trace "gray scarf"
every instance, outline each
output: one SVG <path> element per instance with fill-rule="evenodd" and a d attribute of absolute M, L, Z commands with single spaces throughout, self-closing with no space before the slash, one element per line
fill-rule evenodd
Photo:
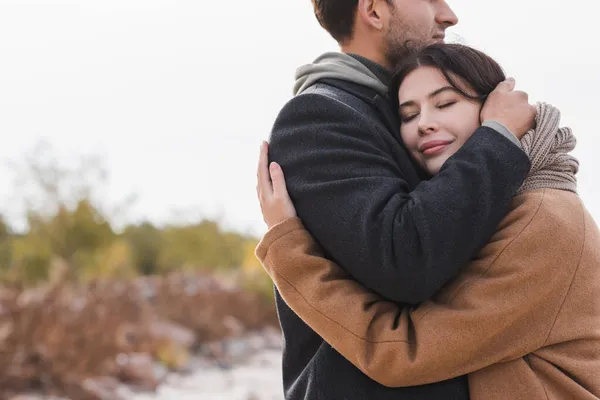
<path fill-rule="evenodd" d="M 530 159 L 532 164 L 530 173 L 517 193 L 522 193 L 529 190 L 544 188 L 550 188 L 577 192 L 577 182 L 576 177 L 579 167 L 579 161 L 569 153 L 575 148 L 576 140 L 570 128 L 559 127 L 560 119 L 560 111 L 553 106 L 545 103 L 537 103 L 536 130 L 531 130 L 520 140 L 523 149 Z"/>

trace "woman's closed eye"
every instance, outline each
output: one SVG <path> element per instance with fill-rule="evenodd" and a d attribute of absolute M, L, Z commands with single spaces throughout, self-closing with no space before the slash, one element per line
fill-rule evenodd
<path fill-rule="evenodd" d="M 418 112 L 417 112 L 409 114 L 403 115 L 400 116 L 400 118 L 402 123 L 407 123 L 415 119 L 419 114 Z"/>
<path fill-rule="evenodd" d="M 443 102 L 437 105 L 438 108 L 443 109 L 451 106 L 457 103 L 457 101 L 453 100 L 451 101 Z"/>

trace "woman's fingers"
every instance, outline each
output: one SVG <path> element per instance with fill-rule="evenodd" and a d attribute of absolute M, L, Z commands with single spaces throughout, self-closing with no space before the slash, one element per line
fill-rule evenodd
<path fill-rule="evenodd" d="M 269 164 L 268 159 L 268 144 L 264 141 L 261 146 L 257 174 L 257 191 L 264 220 L 269 228 L 288 219 L 296 216 L 296 211 L 288 193 L 282 168 L 275 162 Z"/>
<path fill-rule="evenodd" d="M 268 144 L 263 141 L 261 145 L 257 174 L 258 185 L 257 186 L 257 192 L 260 200 L 272 197 L 273 193 L 273 189 L 272 184 L 270 179 L 270 175 L 268 161 Z"/>
<path fill-rule="evenodd" d="M 280 166 L 275 161 L 270 164 L 270 175 L 272 183 L 273 191 L 273 197 L 276 199 L 285 199 L 289 197 L 286 186 L 284 174 Z"/>
<path fill-rule="evenodd" d="M 285 178 L 282 168 L 277 162 L 271 162 L 269 168 L 272 182 L 273 194 L 269 200 L 265 201 L 262 210 L 269 228 L 288 219 L 296 216 L 297 214 L 286 187 Z"/>

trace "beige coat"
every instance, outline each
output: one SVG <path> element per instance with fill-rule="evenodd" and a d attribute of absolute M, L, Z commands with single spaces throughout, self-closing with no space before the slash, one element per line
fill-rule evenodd
<path fill-rule="evenodd" d="M 551 189 L 540 189 L 526 192 L 514 198 L 511 211 L 502 222 L 491 240 L 465 270 L 433 298 L 414 309 L 403 308 L 369 291 L 354 281 L 336 264 L 326 259 L 298 218 L 288 220 L 269 230 L 257 249 L 257 254 L 287 303 L 309 326 L 345 357 L 375 381 L 392 387 L 421 385 L 468 374 L 471 398 L 475 400 L 514 399 L 600 399 L 600 234 L 596 225 L 575 193 Z"/>

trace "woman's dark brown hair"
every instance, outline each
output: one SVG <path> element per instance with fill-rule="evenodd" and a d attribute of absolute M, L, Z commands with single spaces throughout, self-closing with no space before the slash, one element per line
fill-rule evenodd
<path fill-rule="evenodd" d="M 390 98 L 395 104 L 395 110 L 399 109 L 398 91 L 401 84 L 408 74 L 421 67 L 428 66 L 438 69 L 444 76 L 450 85 L 459 93 L 469 99 L 484 103 L 486 98 L 495 88 L 498 84 L 506 79 L 505 73 L 497 62 L 483 52 L 464 45 L 439 43 L 431 45 L 409 52 L 398 66 L 390 84 Z M 476 94 L 466 93 L 464 83 Z M 456 77 L 460 78 L 463 84 L 457 81 Z"/>

